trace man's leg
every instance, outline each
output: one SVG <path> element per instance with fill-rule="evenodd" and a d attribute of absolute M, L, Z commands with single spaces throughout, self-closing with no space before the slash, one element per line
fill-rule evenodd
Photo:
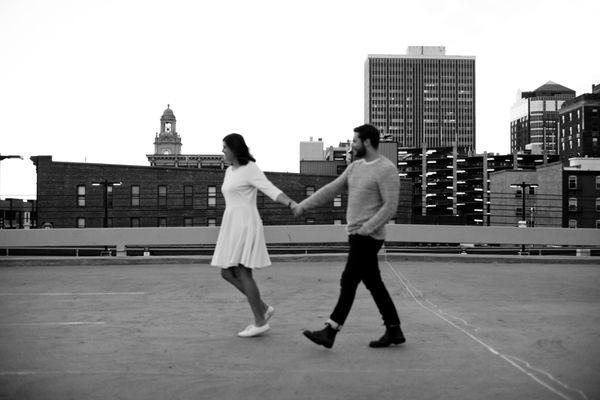
<path fill-rule="evenodd" d="M 341 288 L 337 303 L 331 316 L 324 329 L 316 331 L 311 331 L 305 330 L 303 333 L 306 337 L 315 343 L 328 348 L 332 347 L 337 333 L 346 319 L 352 306 L 357 288 L 360 281 L 360 274 L 359 270 L 361 253 L 359 248 L 355 239 L 355 235 L 349 236 L 349 243 L 350 249 L 346 265 L 341 278 Z"/>
<path fill-rule="evenodd" d="M 362 279 L 365 285 L 370 292 L 379 310 L 384 322 L 386 329 L 385 334 L 379 339 L 369 343 L 369 347 L 387 347 L 392 344 L 400 344 L 405 342 L 405 338 L 400 327 L 400 322 L 395 305 L 386 287 L 381 278 L 377 254 L 383 243 L 382 241 L 371 238 L 366 238 L 365 248 L 369 248 L 368 254 L 372 257 L 365 262 Z"/>
<path fill-rule="evenodd" d="M 357 235 L 351 235 L 349 238 L 349 253 L 346 265 L 341 277 L 340 284 L 340 292 L 337 303 L 329 319 L 339 325 L 333 327 L 339 329 L 344 324 L 353 304 L 358 286 L 361 280 L 361 270 L 364 266 L 365 259 L 368 257 L 368 250 L 363 246 L 362 237 Z"/>
<path fill-rule="evenodd" d="M 380 272 L 377 254 L 384 241 L 374 239 L 369 237 L 363 237 L 364 243 L 363 249 L 369 249 L 365 252 L 367 259 L 365 259 L 362 270 L 362 279 L 365 285 L 370 292 L 377 306 L 386 326 L 399 326 L 400 322 L 395 305 L 385 285 L 382 280 Z"/>

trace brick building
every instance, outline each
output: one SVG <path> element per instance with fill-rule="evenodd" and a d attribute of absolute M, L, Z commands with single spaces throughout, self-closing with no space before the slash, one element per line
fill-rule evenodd
<path fill-rule="evenodd" d="M 531 169 L 507 169 L 490 173 L 490 215 L 491 226 L 518 226 L 518 221 L 523 220 L 524 213 L 527 226 L 546 227 L 560 227 L 562 223 L 562 185 L 563 179 L 562 174 L 563 164 L 559 161 L 548 164 L 543 164 Z M 523 183 L 538 185 L 537 187 L 531 187 L 519 188 L 510 186 Z"/>
<path fill-rule="evenodd" d="M 220 225 L 225 205 L 220 189 L 226 171 L 214 169 L 156 167 L 65 162 L 54 162 L 51 156 L 36 156 L 31 158 L 37 169 L 37 226 L 50 225 L 55 228 L 102 227 L 107 216 L 106 226 L 112 227 L 202 226 Z M 274 202 L 259 192 L 257 199 L 258 208 L 265 225 L 308 224 L 344 224 L 347 199 L 345 193 L 330 204 L 308 212 L 300 219 L 294 218 L 286 207 Z M 266 177 L 292 198 L 299 201 L 335 178 L 331 176 L 304 175 L 292 173 L 266 172 Z M 410 209 L 400 205 L 394 223 L 410 222 Z M 108 186 L 93 186 L 93 182 L 108 181 Z"/>
<path fill-rule="evenodd" d="M 564 166 L 562 183 L 563 197 L 563 227 L 578 228 L 600 228 L 600 158 L 570 158 L 568 166 Z"/>
<path fill-rule="evenodd" d="M 564 160 L 573 157 L 600 157 L 600 91 L 593 93 L 589 93 L 581 95 L 564 103 L 559 111 L 559 153 Z"/>

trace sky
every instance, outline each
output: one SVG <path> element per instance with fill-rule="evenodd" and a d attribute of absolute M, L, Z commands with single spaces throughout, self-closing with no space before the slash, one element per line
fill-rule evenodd
<path fill-rule="evenodd" d="M 299 172 L 299 141 L 322 138 L 327 147 L 352 138 L 352 129 L 364 122 L 364 64 L 368 54 L 405 54 L 408 46 L 445 46 L 447 55 L 476 56 L 476 152 L 508 153 L 509 149 L 509 113 L 519 90 L 532 90 L 551 80 L 575 90 L 578 95 L 591 92 L 592 84 L 600 84 L 600 53 L 597 48 L 599 0 L 505 0 L 351 1 L 304 0 L 295 2 L 279 0 L 160 1 L 148 0 L 0 0 L 0 154 L 17 154 L 25 158 L 0 161 L 0 197 L 36 198 L 36 172 L 29 156 L 51 155 L 55 161 L 148 165 L 146 154 L 154 153 L 153 141 L 168 103 L 174 112 L 184 154 L 220 154 L 224 135 L 233 132 L 242 133 L 263 171 Z"/>

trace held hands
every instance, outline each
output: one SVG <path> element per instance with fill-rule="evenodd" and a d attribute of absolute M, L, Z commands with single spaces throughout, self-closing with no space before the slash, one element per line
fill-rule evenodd
<path fill-rule="evenodd" d="M 298 204 L 299 203 L 293 202 L 290 208 L 291 208 L 292 211 L 294 216 L 297 218 L 303 215 L 304 211 L 303 207 Z"/>

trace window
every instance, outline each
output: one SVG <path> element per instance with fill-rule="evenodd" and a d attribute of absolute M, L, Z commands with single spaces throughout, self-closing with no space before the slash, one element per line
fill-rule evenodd
<path fill-rule="evenodd" d="M 600 197 L 597 197 L 596 200 L 596 211 L 599 212 L 600 212 Z"/>
<path fill-rule="evenodd" d="M 305 223 L 308 224 L 315 224 L 315 219 L 313 218 L 306 218 Z"/>
<path fill-rule="evenodd" d="M 84 228 L 86 227 L 86 223 L 85 218 L 81 217 L 77 218 L 77 228 Z"/>
<path fill-rule="evenodd" d="M 523 211 L 522 207 L 516 207 L 515 210 L 515 215 L 519 217 L 522 217 Z"/>
<path fill-rule="evenodd" d="M 140 205 L 140 186 L 138 185 L 132 185 L 131 188 L 131 206 L 134 207 L 139 207 Z"/>
<path fill-rule="evenodd" d="M 112 228 L 113 226 L 113 219 L 114 218 L 111 217 L 107 218 L 107 226 L 108 228 Z"/>
<path fill-rule="evenodd" d="M 158 207 L 161 208 L 166 208 L 167 204 L 167 186 L 161 185 L 159 186 L 158 187 Z"/>
<path fill-rule="evenodd" d="M 571 197 L 569 199 L 568 206 L 568 210 L 571 211 L 577 211 L 577 198 Z"/>
<path fill-rule="evenodd" d="M 216 207 L 216 186 L 208 186 L 208 204 L 207 202 L 208 207 Z"/>
<path fill-rule="evenodd" d="M 306 186 L 305 190 L 306 196 L 311 196 L 315 191 L 315 187 L 311 186 Z"/>
<path fill-rule="evenodd" d="M 192 227 L 193 225 L 193 218 L 189 217 L 184 217 L 183 222 L 184 227 Z"/>
<path fill-rule="evenodd" d="M 529 187 L 529 195 L 534 195 L 535 193 L 535 187 Z"/>
<path fill-rule="evenodd" d="M 596 229 L 600 229 L 600 220 L 596 220 Z"/>
<path fill-rule="evenodd" d="M 568 178 L 568 188 L 571 189 L 576 189 L 577 187 L 577 176 L 570 175 Z"/>
<path fill-rule="evenodd" d="M 333 206 L 336 207 L 341 207 L 342 205 L 342 199 L 341 195 L 337 195 L 334 199 L 333 202 Z"/>
<path fill-rule="evenodd" d="M 86 197 L 86 189 L 85 185 L 81 185 L 77 186 L 77 205 L 80 207 L 85 207 Z"/>
<path fill-rule="evenodd" d="M 215 227 L 216 225 L 216 219 L 214 218 L 208 218 L 207 221 L 207 226 L 211 227 Z"/>
<path fill-rule="evenodd" d="M 596 190 L 600 190 L 600 175 L 598 176 L 596 176 Z"/>
<path fill-rule="evenodd" d="M 131 227 L 135 228 L 140 227 L 140 219 L 137 217 L 132 217 L 130 220 L 130 227 Z"/>
<path fill-rule="evenodd" d="M 515 193 L 515 198 L 521 198 L 522 196 L 522 191 L 521 189 L 517 189 Z"/>
<path fill-rule="evenodd" d="M 114 200 L 113 193 L 113 187 L 112 185 L 108 185 L 106 188 L 107 200 L 107 204 L 108 208 L 113 208 L 113 198 Z"/>
<path fill-rule="evenodd" d="M 334 219 L 333 224 L 336 225 L 342 225 L 342 220 L 340 219 Z"/>
<path fill-rule="evenodd" d="M 188 185 L 187 185 L 185 186 L 184 187 L 184 207 L 190 208 L 193 204 L 193 187 Z"/>
<path fill-rule="evenodd" d="M 158 227 L 167 227 L 167 221 L 166 217 L 159 217 L 158 220 Z"/>
<path fill-rule="evenodd" d="M 568 226 L 570 228 L 577 228 L 577 220 L 575 219 L 569 219 Z"/>

